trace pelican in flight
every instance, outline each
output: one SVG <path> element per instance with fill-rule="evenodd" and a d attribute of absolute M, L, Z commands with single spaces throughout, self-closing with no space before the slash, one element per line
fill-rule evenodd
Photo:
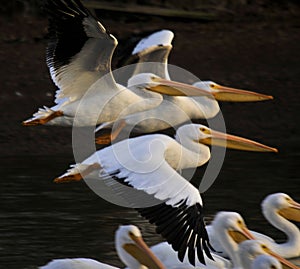
<path fill-rule="evenodd" d="M 116 250 L 119 257 L 126 266 L 130 269 L 166 269 L 164 266 L 148 247 L 142 238 L 141 232 L 136 226 L 132 225 L 123 225 L 118 228 L 115 235 L 115 240 Z M 117 269 L 117 267 L 102 263 L 92 259 L 84 258 L 74 258 L 72 259 L 57 259 L 53 260 L 46 265 L 38 268 L 43 269 Z"/>
<path fill-rule="evenodd" d="M 190 263 L 195 265 L 195 247 L 197 251 L 197 255 L 200 262 L 204 262 L 203 250 L 210 259 L 209 242 L 203 219 L 203 205 L 199 190 L 177 172 L 183 169 L 199 167 L 210 160 L 210 150 L 208 145 L 212 145 L 243 150 L 267 152 L 277 152 L 276 149 L 247 139 L 219 132 L 199 124 L 189 124 L 178 128 L 175 139 L 165 135 L 160 134 L 146 135 L 121 141 L 96 152 L 82 162 L 77 164 L 60 177 L 56 178 L 54 182 L 63 182 L 81 180 L 83 176 L 91 174 L 98 180 L 107 182 L 109 186 L 119 183 L 116 190 L 121 195 L 127 196 L 128 191 L 121 188 L 135 189 L 155 198 L 156 204 L 141 209 L 141 200 L 134 204 L 141 215 L 157 226 L 157 232 L 163 236 L 178 253 L 179 260 L 183 260 L 187 250 Z M 125 199 L 135 198 L 131 195 Z"/>
<path fill-rule="evenodd" d="M 192 86 L 206 91 L 208 95 L 198 96 L 192 97 L 163 95 L 163 101 L 158 105 L 151 109 L 129 114 L 121 118 L 115 122 L 108 122 L 101 125 L 96 129 L 96 132 L 102 129 L 112 128 L 111 140 L 115 139 L 122 129 L 126 127 L 131 130 L 138 133 L 148 133 L 173 127 L 178 126 L 193 119 L 207 119 L 215 117 L 220 110 L 218 101 L 243 102 L 260 101 L 273 99 L 272 96 L 249 91 L 236 89 L 223 86 L 211 81 L 197 81 Z M 170 80 L 170 75 L 168 71 L 168 57 L 172 48 L 172 41 L 174 36 L 173 32 L 166 30 L 161 30 L 143 39 L 137 44 L 132 53 L 134 58 L 138 58 L 139 60 L 133 75 L 145 73 L 152 73 L 166 80 Z M 96 143 L 101 144 L 105 144 L 109 139 L 107 133 L 96 137 Z M 134 84 L 129 78 L 129 83 Z M 215 97 L 213 98 L 208 94 L 211 94 Z"/>
<path fill-rule="evenodd" d="M 25 126 L 45 124 L 67 126 L 93 126 L 97 124 L 115 120 L 119 117 L 120 113 L 127 114 L 138 112 L 155 107 L 161 103 L 162 99 L 161 93 L 173 95 L 207 95 L 207 92 L 187 84 L 166 80 L 152 74 L 146 73 L 130 79 L 134 86 L 129 81 L 128 85 L 131 89 L 124 87 L 116 82 L 111 71 L 111 59 L 118 42 L 114 36 L 108 33 L 104 27 L 82 4 L 79 0 L 47 0 L 46 5 L 46 10 L 49 17 L 49 40 L 47 48 L 47 64 L 53 81 L 58 89 L 55 96 L 55 104 L 52 108 L 45 107 L 33 115 L 33 117 L 23 122 Z M 137 84 L 142 86 L 135 88 Z M 80 107 L 81 113 L 77 113 Z M 76 122 L 74 120 L 76 114 Z"/>
<path fill-rule="evenodd" d="M 284 193 L 276 193 L 267 196 L 261 204 L 262 208 L 262 212 L 264 216 L 269 222 L 271 224 L 285 234 L 287 238 L 287 241 L 283 243 L 277 243 L 271 238 L 263 234 L 256 232 L 252 231 L 252 233 L 255 237 L 263 242 L 273 251 L 286 258 L 300 258 L 300 232 L 298 227 L 288 220 L 300 222 L 300 204 L 295 201 L 288 195 Z"/>

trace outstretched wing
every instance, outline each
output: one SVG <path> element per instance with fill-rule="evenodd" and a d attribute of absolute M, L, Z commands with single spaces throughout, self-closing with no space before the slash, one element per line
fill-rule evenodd
<path fill-rule="evenodd" d="M 148 49 L 151 47 L 155 47 L 172 45 L 171 44 L 174 37 L 174 33 L 172 31 L 168 30 L 159 30 L 161 31 L 157 31 L 140 40 L 138 44 L 135 47 L 132 52 L 132 56 L 133 55 L 143 52 L 143 51 Z"/>
<path fill-rule="evenodd" d="M 113 189 L 116 186 L 116 192 L 130 202 L 135 202 L 135 206 L 141 215 L 157 226 L 157 232 L 163 236 L 172 246 L 174 250 L 178 252 L 179 259 L 183 260 L 187 252 L 190 263 L 194 265 L 196 259 L 195 254 L 196 252 L 200 262 L 205 263 L 203 250 L 209 258 L 212 258 L 209 249 L 210 245 L 203 218 L 203 213 L 202 200 L 199 191 L 168 164 L 162 156 L 165 156 L 154 144 L 156 140 L 142 141 L 138 138 L 135 145 L 129 145 L 124 142 L 115 147 L 111 152 L 108 148 L 103 150 L 99 159 L 103 170 L 99 173 Z M 148 197 L 144 196 L 137 205 L 135 197 L 130 201 L 130 196 L 127 189 L 130 186 L 149 195 L 149 199 L 155 198 L 157 203 L 146 208 Z M 153 150 L 148 150 L 139 155 L 142 149 L 147 149 L 149 145 L 154 146 Z M 161 144 L 156 145 L 161 148 Z M 124 154 L 124 158 L 120 155 Z M 117 184 L 113 182 L 122 183 Z"/>
<path fill-rule="evenodd" d="M 49 40 L 47 48 L 47 64 L 54 82 L 59 89 L 56 95 L 56 103 L 59 103 L 61 99 L 67 98 L 71 100 L 79 99 L 87 91 L 90 86 L 102 76 L 111 71 L 111 60 L 114 49 L 117 45 L 117 41 L 112 35 L 108 34 L 106 30 L 103 26 L 82 4 L 79 0 L 48 0 L 45 5 L 45 9 L 49 19 Z"/>
<path fill-rule="evenodd" d="M 132 53 L 132 57 L 139 59 L 135 70 L 133 74 L 146 73 L 152 73 L 162 78 L 166 79 L 170 79 L 167 66 L 168 62 L 168 58 L 172 47 L 172 41 L 174 37 L 174 33 L 169 30 L 160 30 L 144 38 L 137 44 Z M 150 63 L 156 63 L 154 64 L 148 64 Z"/>
<path fill-rule="evenodd" d="M 174 37 L 174 33 L 169 30 L 161 30 L 153 33 L 141 39 L 136 45 L 132 51 L 130 56 L 124 64 L 128 64 L 137 63 L 133 75 L 143 73 L 152 73 L 158 76 L 166 79 L 170 79 L 168 72 L 167 66 L 168 60 L 169 55 L 172 48 L 172 41 Z M 144 64 L 146 63 L 156 63 L 154 64 Z"/>

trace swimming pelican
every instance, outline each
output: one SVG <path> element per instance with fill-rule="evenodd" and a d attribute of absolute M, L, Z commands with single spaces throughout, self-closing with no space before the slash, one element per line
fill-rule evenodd
<path fill-rule="evenodd" d="M 221 241 L 228 249 L 230 261 L 216 254 L 212 253 L 214 260 L 215 261 L 205 258 L 206 266 L 197 262 L 195 267 L 189 264 L 186 257 L 182 262 L 179 261 L 174 251 L 167 242 L 160 243 L 151 247 L 151 249 L 157 258 L 164 264 L 166 268 L 187 269 L 201 269 L 199 268 L 214 269 L 241 268 L 246 269 L 250 268 L 257 256 L 262 254 L 271 255 L 283 264 L 287 268 L 295 268 L 295 266 L 283 258 L 269 250 L 265 245 L 257 240 L 248 240 L 253 238 L 240 215 L 234 212 L 220 212 L 218 215 L 218 227 L 215 227 L 216 231 L 221 239 Z"/>
<path fill-rule="evenodd" d="M 279 261 L 275 258 L 271 256 L 266 254 L 263 254 L 256 257 L 252 264 L 251 269 L 282 269 L 282 267 Z"/>
<path fill-rule="evenodd" d="M 96 132 L 102 129 L 116 127 L 118 127 L 112 130 L 111 140 L 115 139 L 120 131 L 120 126 L 124 129 L 125 127 L 138 133 L 148 133 L 172 127 L 178 126 L 193 119 L 207 119 L 215 117 L 220 110 L 218 101 L 244 102 L 268 100 L 274 98 L 271 96 L 222 86 L 212 81 L 198 81 L 192 85 L 214 95 L 214 99 L 209 96 L 188 97 L 182 96 L 172 96 L 164 95 L 161 104 L 151 109 L 129 114 L 114 122 L 105 123 L 97 128 Z M 170 76 L 168 70 L 168 57 L 172 47 L 172 41 L 174 36 L 173 32 L 166 30 L 161 30 L 141 40 L 136 46 L 132 53 L 134 56 L 140 58 L 133 74 L 137 75 L 141 73 L 152 73 L 166 80 L 170 80 Z M 96 143 L 101 144 L 105 144 L 109 139 L 106 134 L 96 137 Z M 130 79 L 129 80 L 130 85 L 135 85 Z"/>
<path fill-rule="evenodd" d="M 300 221 L 300 204 L 294 201 L 291 197 L 286 194 L 282 193 L 276 193 L 267 196 L 263 201 L 261 205 L 262 207 L 262 211 L 266 219 L 275 227 L 286 234 L 287 238 L 287 241 L 283 243 L 277 243 L 271 238 L 265 235 L 251 230 L 252 235 L 257 239 L 261 240 L 264 243 L 273 251 L 281 256 L 285 258 L 298 258 L 300 255 L 300 232 L 297 226 L 290 222 L 289 220 Z M 215 250 L 224 257 L 228 256 L 226 249 L 222 248 L 218 242 L 218 238 L 213 235 L 213 231 L 210 226 L 207 227 L 210 238 L 211 243 Z"/>
<path fill-rule="evenodd" d="M 72 126 L 73 122 L 77 126 L 93 126 L 97 124 L 117 119 L 121 112 L 130 113 L 138 112 L 155 107 L 162 102 L 161 93 L 175 95 L 208 95 L 206 92 L 190 85 L 162 79 L 153 74 L 142 74 L 132 79 L 135 83 L 144 85 L 144 87 L 134 88 L 129 82 L 128 87 L 133 87 L 135 91 L 116 83 L 111 70 L 111 61 L 113 53 L 117 45 L 117 40 L 113 35 L 109 34 L 100 22 L 83 6 L 79 0 L 48 0 L 46 6 L 47 13 L 49 17 L 49 40 L 47 48 L 47 64 L 53 81 L 58 88 L 55 98 L 56 105 L 50 108 L 45 107 L 33 115 L 33 117 L 22 123 L 26 126 L 45 124 L 53 125 Z M 74 118 L 79 106 L 84 113 L 77 114 L 75 123 Z"/>
<path fill-rule="evenodd" d="M 175 139 L 165 135 L 160 134 L 146 135 L 121 141 L 96 152 L 82 162 L 74 166 L 64 174 L 56 179 L 55 182 L 61 182 L 81 180 L 83 176 L 88 175 L 95 171 L 93 175 L 97 179 L 104 181 L 108 184 L 120 183 L 117 189 L 121 195 L 129 194 L 124 189 L 118 190 L 125 184 L 135 189 L 155 197 L 157 202 L 164 202 L 157 205 L 138 209 L 139 213 L 157 226 L 157 232 L 166 238 L 182 261 L 187 250 L 190 263 L 195 265 L 195 247 L 197 247 L 197 253 L 199 261 L 204 263 L 203 249 L 207 256 L 211 257 L 208 247 L 209 243 L 203 220 L 202 200 L 199 191 L 176 171 L 188 168 L 194 168 L 205 164 L 210 158 L 210 150 L 207 145 L 216 145 L 235 149 L 268 152 L 278 152 L 275 149 L 247 139 L 215 131 L 203 125 L 197 124 L 189 124 L 178 128 Z M 141 207 L 140 200 L 134 207 Z M 129 196 L 128 199 L 135 198 Z"/>
<path fill-rule="evenodd" d="M 259 233 L 252 231 L 252 233 L 255 237 L 263 242 L 273 251 L 286 258 L 295 258 L 300 256 L 300 232 L 298 227 L 288 220 L 300 222 L 300 204 L 294 201 L 289 195 L 282 193 L 276 193 L 267 196 L 261 204 L 263 214 L 268 221 L 275 227 L 284 233 L 287 237 L 287 241 L 283 243 L 277 243 L 271 238 Z"/>
<path fill-rule="evenodd" d="M 143 240 L 140 230 L 136 226 L 132 225 L 123 225 L 118 228 L 115 235 L 115 242 L 117 253 L 119 257 L 126 266 L 130 269 L 165 269 L 164 265 L 158 259 L 149 248 Z M 92 259 L 84 258 L 75 258 L 71 259 L 57 259 L 53 260 L 46 265 L 38 268 L 43 269 L 110 269 L 117 269 L 117 267 L 102 263 Z"/>
<path fill-rule="evenodd" d="M 214 243 L 216 236 L 221 247 L 226 250 L 234 268 L 245 268 L 243 269 L 251 268 L 251 265 L 255 257 L 260 254 L 267 254 L 271 255 L 280 261 L 284 268 L 297 268 L 297 267 L 279 255 L 270 250 L 267 246 L 261 242 L 257 240 L 252 240 L 255 238 L 248 229 L 241 215 L 235 212 L 230 212 L 222 211 L 217 213 L 212 223 L 207 229 L 211 242 Z"/>
<path fill-rule="evenodd" d="M 292 268 L 296 269 L 298 267 L 288 261 L 280 256 L 281 255 L 276 254 L 269 249 L 266 245 L 257 240 L 246 240 L 239 244 L 239 252 L 241 263 L 243 269 L 254 269 L 252 268 L 259 269 L 258 265 L 263 266 L 269 266 L 267 267 L 261 267 L 264 268 L 270 268 L 270 262 L 280 268 Z M 264 255 L 264 256 L 268 255 L 268 260 L 266 257 L 258 259 L 259 255 Z M 272 269 L 275 267 L 271 267 Z"/>

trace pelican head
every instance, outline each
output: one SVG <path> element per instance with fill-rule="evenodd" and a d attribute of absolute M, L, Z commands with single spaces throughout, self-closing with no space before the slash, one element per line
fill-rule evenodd
<path fill-rule="evenodd" d="M 221 211 L 222 212 L 218 212 L 218 213 L 214 219 L 212 224 L 215 231 L 219 231 L 221 233 L 226 233 L 237 243 L 254 238 L 250 231 L 248 229 L 241 215 L 235 212 L 231 212 Z"/>
<path fill-rule="evenodd" d="M 257 240 L 248 240 L 241 242 L 239 245 L 239 255 L 241 256 L 242 260 L 252 261 L 259 255 L 268 253 L 268 249 L 267 246 Z"/>
<path fill-rule="evenodd" d="M 298 267 L 293 264 L 277 254 L 270 250 L 266 245 L 262 243 L 258 240 L 246 240 L 239 244 L 239 254 L 241 258 L 242 265 L 246 268 L 251 268 L 251 264 L 252 264 L 252 268 L 256 268 L 258 267 L 253 267 L 253 263 L 258 256 L 263 254 L 265 255 L 269 255 L 276 259 L 280 264 L 279 268 L 292 268 L 296 269 Z M 264 267 L 267 268 L 269 267 Z"/>
<path fill-rule="evenodd" d="M 242 102 L 245 102 L 260 101 L 273 99 L 273 97 L 269 95 L 262 94 L 250 91 L 232 88 L 220 85 L 212 81 L 200 81 L 193 84 L 193 86 L 195 86 L 212 94 L 214 98 L 218 101 Z"/>
<path fill-rule="evenodd" d="M 131 268 L 136 269 L 143 269 L 150 268 L 161 269 L 165 269 L 162 263 L 158 260 L 150 249 L 146 244 L 143 239 L 140 230 L 136 226 L 132 225 L 121 225 L 118 229 L 115 235 L 116 247 L 120 258 L 125 264 Z"/>
<path fill-rule="evenodd" d="M 255 260 L 254 260 L 252 264 L 251 269 L 282 269 L 281 263 L 275 258 L 271 256 L 266 254 L 262 254 L 262 255 L 257 256 Z"/>
<path fill-rule="evenodd" d="M 206 96 L 214 98 L 211 92 L 192 85 L 161 78 L 153 73 L 140 73 L 131 77 L 128 81 L 127 87 L 134 89 L 138 88 L 139 89 L 144 89 L 161 94 L 173 96 Z"/>
<path fill-rule="evenodd" d="M 189 124 L 179 127 L 176 133 L 176 139 L 179 139 L 181 141 L 190 139 L 201 144 L 217 146 L 229 148 L 233 149 L 249 151 L 272 152 L 277 152 L 277 149 L 262 144 L 251 140 L 233 135 L 228 134 L 213 130 L 204 125 L 198 124 Z"/>
<path fill-rule="evenodd" d="M 264 214 L 267 214 L 267 212 L 276 210 L 277 213 L 283 217 L 289 220 L 300 222 L 300 204 L 295 201 L 288 195 L 284 193 L 276 193 L 274 194 L 269 195 L 263 200 L 262 205 L 262 209 Z"/>

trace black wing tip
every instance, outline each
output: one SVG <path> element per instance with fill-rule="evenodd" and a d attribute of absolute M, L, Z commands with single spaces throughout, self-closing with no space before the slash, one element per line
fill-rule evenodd
<path fill-rule="evenodd" d="M 151 223 L 156 225 L 156 232 L 162 235 L 172 247 L 176 251 L 178 252 L 178 259 L 182 262 L 187 253 L 189 262 L 195 267 L 196 262 L 196 256 L 195 252 L 197 251 L 197 257 L 200 263 L 205 264 L 204 252 L 208 258 L 213 259 L 209 249 L 213 250 L 210 244 L 204 221 L 202 206 L 198 203 L 191 206 L 186 205 L 186 201 L 181 201 L 180 205 L 173 207 L 164 203 L 150 207 L 137 209 L 138 212 Z"/>
<path fill-rule="evenodd" d="M 46 0 L 44 4 L 44 8 L 43 8 L 46 14 L 48 15 L 49 19 L 56 18 L 65 19 L 73 17 L 74 18 L 81 18 L 81 19 L 92 15 L 86 7 L 78 0 Z"/>

